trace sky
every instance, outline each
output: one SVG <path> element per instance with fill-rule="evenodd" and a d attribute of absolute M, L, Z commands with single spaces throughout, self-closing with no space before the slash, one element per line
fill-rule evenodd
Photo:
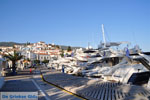
<path fill-rule="evenodd" d="M 103 40 L 102 35 L 102 30 L 101 25 L 104 24 L 105 35 L 106 37 L 106 41 L 109 42 L 130 41 L 130 48 L 137 44 L 144 51 L 150 51 L 150 0 L 0 0 L 0 41 L 10 41 L 22 43 L 27 42 L 27 41 L 33 43 L 40 41 L 44 41 L 47 43 L 54 43 L 60 45 L 78 46 L 83 47 L 87 47 L 89 42 L 90 46 L 96 47 Z"/>

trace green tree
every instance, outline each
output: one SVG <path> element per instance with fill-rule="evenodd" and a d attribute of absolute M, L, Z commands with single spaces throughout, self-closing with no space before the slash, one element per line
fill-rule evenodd
<path fill-rule="evenodd" d="M 27 41 L 26 45 L 30 45 L 32 43 L 28 42 Z"/>
<path fill-rule="evenodd" d="M 15 45 L 13 45 L 13 49 L 15 49 Z"/>
<path fill-rule="evenodd" d="M 61 54 L 61 57 L 64 57 L 64 50 L 62 49 L 60 56 Z"/>
<path fill-rule="evenodd" d="M 45 66 L 48 62 L 49 64 L 49 60 L 44 59 L 46 60 L 42 61 L 43 64 L 44 62 Z"/>
<path fill-rule="evenodd" d="M 35 65 L 36 64 L 40 64 L 40 60 L 34 60 Z"/>
<path fill-rule="evenodd" d="M 41 62 L 45 64 L 50 62 L 48 61 L 50 60 L 45 60 Z"/>
<path fill-rule="evenodd" d="M 60 49 L 59 45 L 56 45 L 56 48 L 59 49 Z"/>
<path fill-rule="evenodd" d="M 17 74 L 16 73 L 16 69 L 17 67 L 16 66 L 16 62 L 24 57 L 19 53 L 15 51 L 13 52 L 15 53 L 11 54 L 9 53 L 3 56 L 5 57 L 12 62 L 12 67 L 13 75 Z"/>
<path fill-rule="evenodd" d="M 27 60 L 29 63 L 31 61 L 28 57 Z"/>
<path fill-rule="evenodd" d="M 71 48 L 69 45 L 67 49 L 68 52 L 73 50 Z"/>

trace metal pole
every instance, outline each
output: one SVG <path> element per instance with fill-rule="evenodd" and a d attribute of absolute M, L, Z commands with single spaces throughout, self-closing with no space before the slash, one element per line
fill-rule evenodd
<path fill-rule="evenodd" d="M 102 23 L 102 31 L 103 35 L 104 47 L 106 47 L 106 41 L 104 31 L 104 25 Z"/>

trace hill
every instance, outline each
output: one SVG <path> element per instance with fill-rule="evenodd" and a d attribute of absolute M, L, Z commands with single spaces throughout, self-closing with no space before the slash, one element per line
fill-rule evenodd
<path fill-rule="evenodd" d="M 27 43 L 22 43 L 10 42 L 0 42 L 0 46 L 9 47 L 13 47 L 15 45 L 25 45 Z M 68 46 L 60 45 L 58 45 L 62 48 L 60 49 L 67 50 Z M 83 47 L 72 47 L 70 48 L 75 49 L 81 48 Z"/>
<path fill-rule="evenodd" d="M 22 43 L 10 42 L 0 42 L 0 46 L 9 47 L 11 47 L 15 45 L 24 45 L 26 43 Z"/>
<path fill-rule="evenodd" d="M 60 49 L 67 50 L 68 46 L 60 45 L 58 45 L 62 48 Z M 84 47 L 70 47 L 73 49 L 77 49 L 82 48 Z"/>

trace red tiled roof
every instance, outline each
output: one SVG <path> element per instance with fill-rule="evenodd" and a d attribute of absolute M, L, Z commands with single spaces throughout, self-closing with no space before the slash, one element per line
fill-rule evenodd
<path fill-rule="evenodd" d="M 44 53 L 38 53 L 36 54 L 43 55 L 48 55 L 50 54 Z"/>

